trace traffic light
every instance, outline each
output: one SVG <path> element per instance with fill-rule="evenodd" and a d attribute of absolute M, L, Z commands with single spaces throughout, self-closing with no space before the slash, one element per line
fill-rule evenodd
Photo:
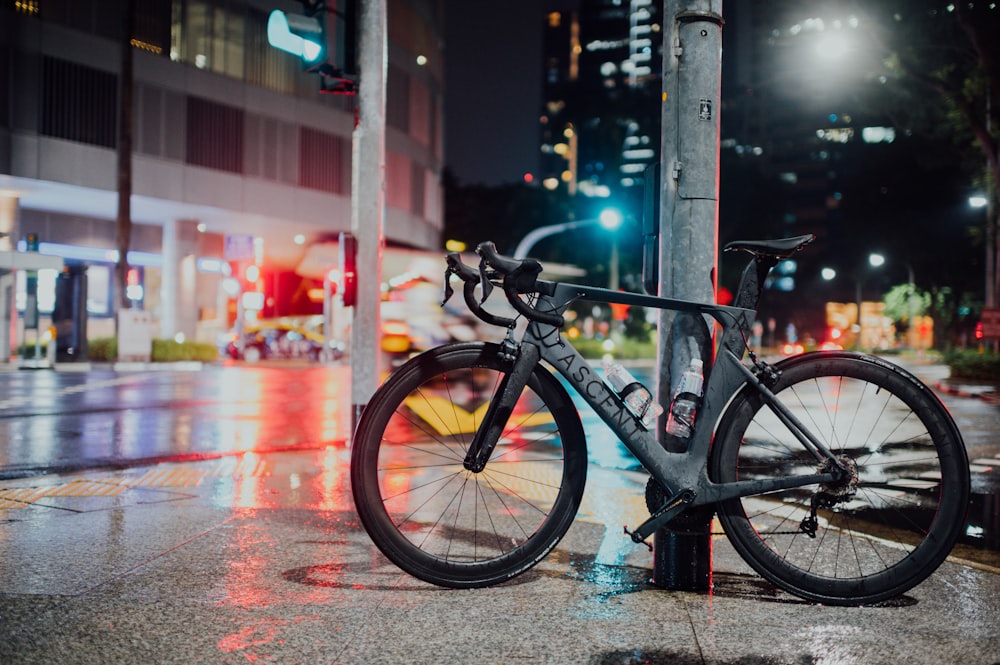
<path fill-rule="evenodd" d="M 292 14 L 281 10 L 273 10 L 269 16 L 267 30 L 269 45 L 300 57 L 306 71 L 319 74 L 321 78 L 321 93 L 352 94 L 357 90 L 356 46 L 357 42 L 356 9 L 357 0 L 299 0 L 303 6 L 303 15 Z"/>
<path fill-rule="evenodd" d="M 268 43 L 274 47 L 300 57 L 307 66 L 318 64 L 320 60 L 325 54 L 325 27 L 323 23 L 323 14 L 318 18 L 314 16 L 303 16 L 287 13 L 281 10 L 273 10 L 269 17 L 267 27 Z"/>
<path fill-rule="evenodd" d="M 342 295 L 344 307 L 353 307 L 357 301 L 357 239 L 351 234 L 342 232 L 339 236 L 339 265 L 341 276 Z"/>

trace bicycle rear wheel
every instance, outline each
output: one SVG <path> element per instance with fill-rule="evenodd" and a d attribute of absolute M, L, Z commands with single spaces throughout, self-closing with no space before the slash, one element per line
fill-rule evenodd
<path fill-rule="evenodd" d="M 721 502 L 718 507 L 719 519 L 736 550 L 758 573 L 785 590 L 817 602 L 845 605 L 870 604 L 902 594 L 928 577 L 946 557 L 964 528 L 969 496 L 969 469 L 964 443 L 949 414 L 931 390 L 902 369 L 870 356 L 843 352 L 808 354 L 777 364 L 781 376 L 771 390 L 852 472 L 852 478 L 840 483 L 799 488 Z M 711 469 L 716 482 L 803 475 L 826 470 L 790 433 L 752 387 L 738 395 L 720 422 Z"/>
<path fill-rule="evenodd" d="M 437 585 L 460 588 L 488 586 L 510 579 L 535 565 L 556 545 L 573 521 L 583 493 L 587 466 L 585 441 L 579 417 L 568 393 L 546 368 L 536 366 L 485 469 L 477 474 L 462 466 L 469 445 L 510 363 L 501 359 L 498 344 L 472 343 L 444 346 L 411 359 L 389 377 L 366 408 L 359 423 L 352 450 L 351 477 L 355 506 L 371 539 L 387 557 L 406 572 Z"/>

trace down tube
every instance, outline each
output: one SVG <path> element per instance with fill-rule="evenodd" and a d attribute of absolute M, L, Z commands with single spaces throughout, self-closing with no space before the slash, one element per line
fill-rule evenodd
<path fill-rule="evenodd" d="M 538 344 L 543 359 L 557 369 L 612 430 L 652 476 L 661 482 L 670 476 L 669 466 L 681 464 L 686 455 L 668 453 L 653 435 L 642 427 L 594 369 L 572 346 L 564 341 L 556 328 L 533 323 L 528 328 L 525 340 Z M 673 493 L 677 488 L 665 485 L 665 489 Z"/>

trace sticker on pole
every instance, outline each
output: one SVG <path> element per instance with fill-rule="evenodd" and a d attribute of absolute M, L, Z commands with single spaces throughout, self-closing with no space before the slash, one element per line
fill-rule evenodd
<path fill-rule="evenodd" d="M 705 98 L 701 98 L 699 101 L 699 120 L 708 121 L 712 119 L 712 100 Z"/>

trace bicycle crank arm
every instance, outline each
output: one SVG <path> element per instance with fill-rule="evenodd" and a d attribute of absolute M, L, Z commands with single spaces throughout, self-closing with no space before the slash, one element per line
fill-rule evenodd
<path fill-rule="evenodd" d="M 694 502 L 696 494 L 693 490 L 688 489 L 682 491 L 670 498 L 643 523 L 631 532 L 625 526 L 625 533 L 636 543 L 643 543 L 652 550 L 652 546 L 645 542 L 652 534 L 686 509 Z"/>
<path fill-rule="evenodd" d="M 505 374 L 470 445 L 463 464 L 465 468 L 475 473 L 482 472 L 506 426 L 514 407 L 535 367 L 539 361 L 540 353 L 538 347 L 532 344 L 522 344 L 511 372 Z"/>

